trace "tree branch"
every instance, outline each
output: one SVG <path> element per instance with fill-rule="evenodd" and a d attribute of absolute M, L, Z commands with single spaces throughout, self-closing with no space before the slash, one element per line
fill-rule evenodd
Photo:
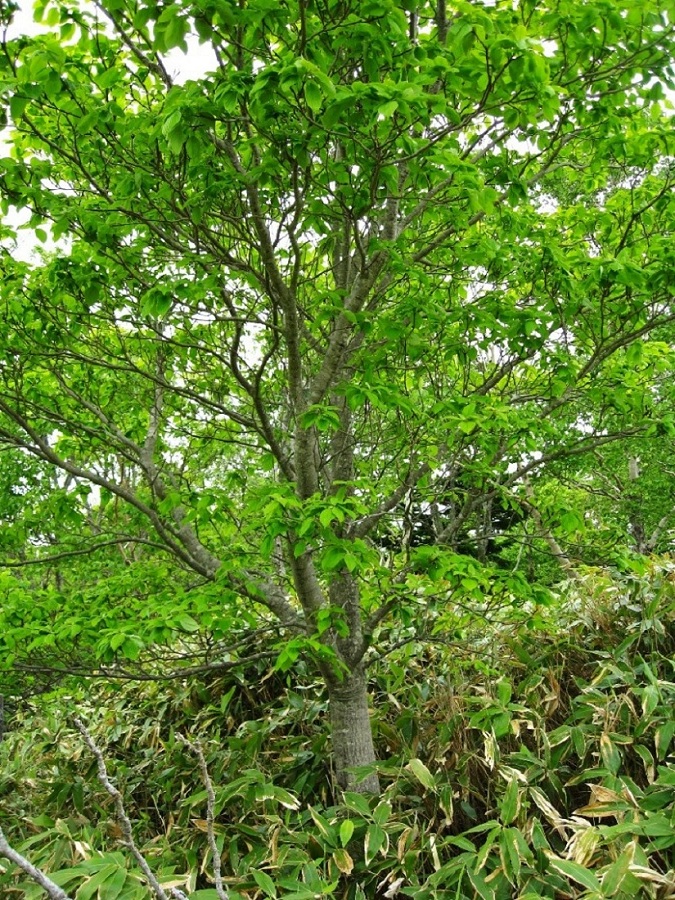
<path fill-rule="evenodd" d="M 113 800 L 115 807 L 117 820 L 124 838 L 122 842 L 129 850 L 139 866 L 157 900 L 169 900 L 169 897 L 160 884 L 145 858 L 141 853 L 135 842 L 132 831 L 132 826 L 125 809 L 122 795 L 110 780 L 103 755 L 85 726 L 78 717 L 74 717 L 73 723 L 82 736 L 87 746 L 96 759 L 98 771 L 98 779 L 106 791 Z"/>
<path fill-rule="evenodd" d="M 7 841 L 1 827 L 0 828 L 0 856 L 3 856 L 16 865 L 32 880 L 38 884 L 47 894 L 50 900 L 72 900 L 69 896 L 43 872 L 12 847 Z"/>
<path fill-rule="evenodd" d="M 567 575 L 572 579 L 576 580 L 580 580 L 580 575 L 570 558 L 563 550 L 558 543 L 555 537 L 548 527 L 544 523 L 541 514 L 534 502 L 534 492 L 527 478 L 524 483 L 527 500 L 521 498 L 519 502 L 525 511 L 529 513 L 541 535 L 548 545 L 553 555 Z"/>
<path fill-rule="evenodd" d="M 167 89 L 172 87 L 173 83 L 162 61 L 157 54 L 155 54 L 156 60 L 153 60 L 134 43 L 127 32 L 115 16 L 101 3 L 95 0 L 95 6 L 111 23 L 123 42 L 129 49 L 140 63 L 159 77 Z"/>
<path fill-rule="evenodd" d="M 62 560 L 74 557 L 92 554 L 107 547 L 131 544 L 137 544 L 150 547 L 165 552 L 171 552 L 169 548 L 163 544 L 145 539 L 128 536 L 103 541 L 90 546 L 72 550 L 68 550 L 38 558 L 22 560 L 0 560 L 0 568 L 24 568 L 29 566 L 53 564 Z"/>
<path fill-rule="evenodd" d="M 207 830 L 207 837 L 212 856 L 215 887 L 219 900 L 229 900 L 229 895 L 223 884 L 220 852 L 217 846 L 214 827 L 216 797 L 203 750 L 199 741 L 191 742 L 181 734 L 177 732 L 176 736 L 177 740 L 193 753 L 197 758 L 199 765 L 201 777 L 207 793 L 207 816 L 206 820 Z"/>

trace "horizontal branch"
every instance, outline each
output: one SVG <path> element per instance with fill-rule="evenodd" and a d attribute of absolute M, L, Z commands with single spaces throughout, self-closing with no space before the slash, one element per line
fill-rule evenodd
<path fill-rule="evenodd" d="M 0 568 L 24 568 L 29 566 L 53 564 L 62 560 L 74 557 L 90 555 L 100 550 L 113 546 L 132 544 L 138 544 L 151 547 L 164 552 L 171 552 L 167 546 L 161 543 L 139 538 L 129 537 L 101 541 L 93 545 L 73 550 L 68 550 L 38 558 L 23 560 L 0 560 Z"/>
<path fill-rule="evenodd" d="M 71 676 L 92 679 L 107 679 L 123 681 L 152 682 L 167 682 L 202 674 L 233 670 L 261 660 L 272 660 L 278 655 L 274 650 L 260 652 L 234 660 L 224 660 L 186 667 L 159 673 L 153 673 L 145 671 L 134 671 L 117 667 L 98 666 L 95 670 L 81 666 L 70 666 L 62 667 L 43 664 L 33 664 L 14 662 L 12 666 L 13 670 L 30 674 L 41 674 L 65 677 Z"/>

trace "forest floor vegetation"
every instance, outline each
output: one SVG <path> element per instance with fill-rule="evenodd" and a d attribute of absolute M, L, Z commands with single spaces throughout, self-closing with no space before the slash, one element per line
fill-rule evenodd
<path fill-rule="evenodd" d="M 97 779 L 97 763 L 72 722 L 73 713 L 83 718 L 104 753 L 109 773 L 121 791 L 137 844 L 166 891 L 176 887 L 192 900 L 216 900 L 207 821 L 207 791 L 194 755 L 178 735 L 201 741 L 215 797 L 213 833 L 220 854 L 224 885 L 231 900 L 410 897 L 422 900 L 461 898 L 665 898 L 675 896 L 675 565 L 664 559 L 640 575 L 588 571 L 582 583 L 567 585 L 552 606 L 523 613 L 520 624 L 484 623 L 457 643 L 402 641 L 381 670 L 373 664 L 374 720 L 382 794 L 377 798 L 336 790 L 326 765 L 325 693 L 309 671 L 294 673 L 292 689 L 286 674 L 264 668 L 179 683 L 65 685 L 19 712 L 0 749 L 0 798 L 3 827 L 12 843 L 76 900 L 144 900 L 151 895 L 145 877 L 119 842 L 124 838 L 111 799 Z M 0 868 L 0 893 L 9 900 L 39 900 L 44 891 L 6 861 Z"/>

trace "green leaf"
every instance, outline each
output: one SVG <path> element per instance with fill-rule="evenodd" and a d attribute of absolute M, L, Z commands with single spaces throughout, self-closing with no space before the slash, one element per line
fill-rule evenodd
<path fill-rule="evenodd" d="M 128 879 L 128 872 L 123 868 L 118 868 L 118 870 L 100 885 L 98 895 L 101 900 L 117 900 L 122 894 Z"/>
<path fill-rule="evenodd" d="M 322 562 L 322 568 L 326 571 L 331 571 L 340 568 L 344 565 L 345 551 L 342 547 L 330 546 L 323 555 Z"/>
<path fill-rule="evenodd" d="M 507 784 L 506 790 L 500 804 L 500 817 L 505 825 L 509 825 L 514 821 L 518 814 L 520 806 L 520 793 L 518 779 L 513 775 L 509 780 Z"/>
<path fill-rule="evenodd" d="M 298 810 L 300 807 L 300 802 L 293 794 L 286 790 L 275 785 L 270 785 L 267 789 L 269 798 L 274 800 L 287 809 L 294 810 Z"/>
<path fill-rule="evenodd" d="M 643 716 L 648 717 L 654 712 L 660 701 L 660 695 L 657 685 L 651 684 L 645 687 L 642 693 L 642 712 Z"/>
<path fill-rule="evenodd" d="M 276 887 L 271 877 L 266 873 L 259 869 L 253 869 L 252 874 L 256 883 L 267 897 L 277 898 L 277 892 Z"/>
<path fill-rule="evenodd" d="M 381 851 L 384 856 L 388 847 L 389 841 L 387 833 L 377 824 L 370 824 L 367 829 L 364 841 L 364 856 L 366 865 L 370 865 L 377 854 Z"/>
<path fill-rule="evenodd" d="M 467 869 L 467 875 L 472 886 L 478 897 L 482 900 L 495 900 L 496 895 L 494 890 L 488 885 L 484 877 L 480 872 Z"/>
<path fill-rule="evenodd" d="M 524 859 L 521 855 L 521 845 L 517 840 L 516 835 L 522 838 L 519 831 L 515 828 L 511 829 L 504 829 L 499 836 L 499 846 L 500 858 L 504 872 L 511 884 L 515 885 L 519 879 Z M 530 852 L 530 858 L 532 861 L 532 856 Z"/>
<path fill-rule="evenodd" d="M 583 531 L 585 527 L 585 523 L 582 515 L 576 510 L 569 510 L 562 514 L 560 520 L 560 524 L 563 530 L 569 534 L 573 534 L 579 531 Z"/>
<path fill-rule="evenodd" d="M 158 287 L 153 287 L 142 296 L 140 307 L 141 315 L 156 318 L 162 318 L 170 310 L 174 297 L 167 291 Z"/>
<path fill-rule="evenodd" d="M 168 145 L 171 152 L 177 155 L 180 153 L 187 139 L 188 135 L 187 131 L 183 127 L 179 127 L 169 132 L 166 135 Z"/>
<path fill-rule="evenodd" d="M 549 866 L 563 876 L 580 884 L 587 889 L 593 891 L 599 895 L 602 895 L 602 887 L 600 882 L 596 876 L 588 869 L 578 863 L 571 860 L 566 860 L 555 857 L 549 857 Z"/>
<path fill-rule="evenodd" d="M 308 105 L 314 114 L 318 113 L 321 109 L 323 102 L 323 97 L 320 87 L 313 81 L 309 80 L 305 82 L 304 89 L 304 95 Z"/>
<path fill-rule="evenodd" d="M 602 733 L 600 740 L 600 749 L 603 762 L 607 769 L 613 774 L 617 773 L 621 765 L 621 755 L 618 749 L 607 733 Z"/>
<path fill-rule="evenodd" d="M 335 509 L 328 507 L 330 508 L 325 509 L 320 513 L 319 518 L 320 523 L 324 528 L 329 526 L 333 522 L 335 518 Z"/>
<path fill-rule="evenodd" d="M 615 896 L 620 890 L 630 873 L 630 866 L 633 861 L 634 855 L 634 848 L 628 847 L 603 874 L 602 883 L 603 896 L 608 897 Z"/>
<path fill-rule="evenodd" d="M 319 814 L 318 811 L 309 806 L 307 807 L 313 820 L 323 837 L 332 845 L 334 845 L 336 841 L 336 835 L 335 828 L 329 823 L 327 819 Z"/>
<path fill-rule="evenodd" d="M 353 792 L 345 791 L 343 795 L 343 801 L 346 807 L 352 811 L 365 818 L 371 818 L 371 811 L 368 801 L 364 795 Z"/>
<path fill-rule="evenodd" d="M 22 118 L 26 108 L 30 101 L 28 97 L 17 95 L 13 95 L 10 99 L 10 114 L 13 122 L 18 123 Z"/>
<path fill-rule="evenodd" d="M 654 735 L 655 747 L 658 760 L 663 760 L 668 753 L 675 731 L 675 720 L 671 718 L 657 728 Z"/>
<path fill-rule="evenodd" d="M 106 865 L 84 882 L 77 890 L 77 900 L 92 900 L 92 898 L 99 894 L 99 890 L 104 882 L 117 876 L 119 872 L 119 865 Z"/>
<path fill-rule="evenodd" d="M 639 340 L 629 345 L 626 349 L 626 361 L 629 366 L 634 367 L 638 366 L 642 362 L 644 349 L 643 342 Z"/>
<path fill-rule="evenodd" d="M 345 819 L 340 823 L 339 833 L 340 841 L 343 847 L 346 847 L 349 843 L 353 835 L 355 826 L 353 821 L 350 819 Z"/>
<path fill-rule="evenodd" d="M 378 107 L 378 113 L 382 118 L 387 119 L 391 118 L 399 107 L 399 102 L 395 100 L 391 100 Z"/>
<path fill-rule="evenodd" d="M 511 701 L 512 693 L 512 686 L 508 680 L 501 679 L 496 683 L 497 695 L 499 702 L 502 706 L 506 706 Z"/>
<path fill-rule="evenodd" d="M 465 434 L 468 435 L 472 434 L 477 428 L 478 426 L 476 422 L 468 419 L 462 419 L 458 424 L 459 429 Z"/>
<path fill-rule="evenodd" d="M 110 645 L 111 649 L 116 650 L 120 648 L 123 644 L 126 639 L 126 634 L 122 633 L 119 633 L 112 636 L 110 640 Z"/>
<path fill-rule="evenodd" d="M 406 767 L 425 788 L 429 790 L 435 790 L 436 786 L 436 782 L 432 774 L 425 764 L 419 758 L 413 758 L 407 763 Z"/>
<path fill-rule="evenodd" d="M 382 801 L 377 806 L 373 812 L 373 818 L 376 823 L 383 826 L 388 820 L 392 813 L 392 807 L 390 803 L 386 801 Z"/>
<path fill-rule="evenodd" d="M 200 627 L 197 621 L 191 616 L 187 614 L 181 614 L 176 621 L 181 630 L 190 633 L 194 633 L 200 630 Z"/>

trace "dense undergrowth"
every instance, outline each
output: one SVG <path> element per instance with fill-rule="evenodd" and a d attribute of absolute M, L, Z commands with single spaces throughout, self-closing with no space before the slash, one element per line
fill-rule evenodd
<path fill-rule="evenodd" d="M 0 800 L 3 826 L 15 845 L 78 900 L 146 900 L 148 888 L 119 845 L 120 832 L 109 799 L 97 781 L 95 764 L 67 717 L 75 712 L 86 718 L 122 791 L 141 847 L 163 884 L 179 886 L 195 900 L 213 899 L 205 817 L 206 794 L 193 758 L 175 738 L 179 732 L 202 739 L 216 791 L 216 833 L 231 898 L 420 898 L 675 898 L 675 567 L 665 562 L 638 577 L 589 573 L 581 584 L 568 585 L 555 606 L 521 617 L 519 624 L 483 624 L 457 644 L 403 641 L 383 665 L 373 664 L 374 713 L 383 795 L 376 800 L 333 792 L 321 689 L 308 674 L 294 673 L 292 691 L 282 673 L 262 668 L 211 680 L 63 689 L 21 713 L 0 749 Z M 33 900 L 43 893 L 5 862 L 0 869 L 0 893 L 9 900 Z"/>

